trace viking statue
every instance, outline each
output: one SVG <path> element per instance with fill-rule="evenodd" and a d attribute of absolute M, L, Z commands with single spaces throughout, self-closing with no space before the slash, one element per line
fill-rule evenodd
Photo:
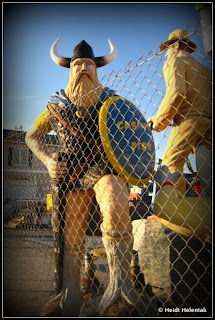
<path fill-rule="evenodd" d="M 99 129 L 99 111 L 104 102 L 116 95 L 114 91 L 101 85 L 97 77 L 97 68 L 105 66 L 116 58 L 117 50 L 109 39 L 110 53 L 101 57 L 96 57 L 90 45 L 83 40 L 75 47 L 71 58 L 66 58 L 59 55 L 57 49 L 61 38 L 57 38 L 51 49 L 51 58 L 59 65 L 70 69 L 69 83 L 66 88 L 54 93 L 48 102 L 47 109 L 38 117 L 26 136 L 26 142 L 29 147 L 48 169 L 51 179 L 53 202 L 53 211 L 52 215 L 55 247 L 55 267 L 57 296 L 45 306 L 42 315 L 48 316 L 53 315 L 78 316 L 83 300 L 80 288 L 80 268 L 84 254 L 84 238 L 94 197 L 99 205 L 103 220 L 101 225 L 102 237 L 107 256 L 110 275 L 110 282 L 99 304 L 99 316 L 104 316 L 109 308 L 117 299 L 122 298 L 128 305 L 140 308 L 138 296 L 130 279 L 130 266 L 133 243 L 132 227 L 129 215 L 129 195 L 126 182 L 117 172 L 109 161 L 102 145 Z M 44 141 L 46 136 L 52 129 L 56 132 L 60 145 L 60 151 L 56 154 L 50 154 Z"/>

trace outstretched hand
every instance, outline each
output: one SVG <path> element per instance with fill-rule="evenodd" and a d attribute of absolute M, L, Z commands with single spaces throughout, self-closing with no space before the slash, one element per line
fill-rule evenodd
<path fill-rule="evenodd" d="M 148 126 L 149 124 L 150 129 L 153 129 L 154 119 L 155 121 L 155 116 L 150 117 L 147 121 Z"/>

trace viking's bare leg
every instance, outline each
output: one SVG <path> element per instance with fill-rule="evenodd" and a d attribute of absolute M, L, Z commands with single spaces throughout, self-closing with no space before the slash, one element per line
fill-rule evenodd
<path fill-rule="evenodd" d="M 128 204 L 129 195 L 126 184 L 120 177 L 112 175 L 106 175 L 98 181 L 94 188 L 96 195 L 96 199 L 100 207 L 101 212 L 103 216 L 103 222 L 101 227 L 103 236 L 103 241 L 106 251 L 110 273 L 110 282 L 103 296 L 99 306 L 99 315 L 104 316 L 107 310 L 118 298 L 123 297 L 129 304 L 137 306 L 138 304 L 139 297 L 134 288 L 130 278 L 130 273 L 131 253 L 133 246 L 132 228 L 129 216 L 129 202 Z"/>
<path fill-rule="evenodd" d="M 65 217 L 64 240 L 65 247 L 73 245 L 78 245 L 83 243 L 83 239 L 85 235 L 86 230 L 90 212 L 92 205 L 92 200 L 94 193 L 92 189 L 91 189 L 86 192 L 84 191 L 76 191 L 70 192 L 66 194 L 66 200 Z"/>

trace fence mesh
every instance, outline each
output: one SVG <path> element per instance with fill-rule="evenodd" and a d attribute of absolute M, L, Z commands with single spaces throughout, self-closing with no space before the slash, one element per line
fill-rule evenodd
<path fill-rule="evenodd" d="M 121 231 L 129 235 L 130 217 L 133 237 L 126 239 L 126 247 L 117 249 L 120 268 L 126 268 L 124 280 L 129 277 L 137 294 L 140 304 L 136 303 L 139 316 L 201 316 L 210 315 L 212 311 L 212 270 L 211 221 L 211 195 L 208 191 L 212 184 L 211 156 L 207 149 L 200 154 L 200 166 L 195 163 L 195 154 L 189 154 L 190 162 L 184 161 L 186 192 L 183 198 L 178 199 L 173 193 L 174 187 L 169 185 L 157 190 L 163 183 L 174 178 L 165 171 L 163 175 L 157 175 L 157 182 L 154 174 L 161 170 L 163 154 L 173 127 L 172 123 L 164 130 L 160 132 L 152 131 L 152 137 L 155 148 L 155 153 L 145 144 L 139 146 L 139 151 L 147 153 L 155 160 L 154 172 L 149 172 L 150 159 L 144 162 L 145 170 L 150 175 L 145 184 L 132 185 L 120 171 L 123 180 L 118 180 L 118 168 L 108 162 L 104 153 L 94 149 L 88 140 L 82 141 L 75 133 L 68 130 L 60 121 L 53 118 L 53 126 L 59 134 L 53 132 L 44 136 L 47 150 L 56 159 L 66 161 L 68 171 L 67 178 L 51 179 L 47 168 L 28 147 L 25 141 L 26 133 L 21 130 L 4 130 L 4 289 L 4 298 L 5 316 L 35 316 L 49 300 L 62 290 L 65 261 L 65 254 L 74 255 L 80 260 L 80 284 L 84 301 L 89 303 L 102 296 L 109 284 L 113 284 L 113 272 L 107 246 L 103 244 L 104 233 L 109 229 L 116 232 Z M 103 87 L 110 87 L 120 98 L 128 100 L 138 108 L 145 119 L 155 116 L 165 96 L 166 90 L 163 67 L 166 60 L 165 53 L 153 50 L 146 56 L 141 56 L 138 61 L 130 61 L 123 71 L 113 72 L 101 80 Z M 197 67 L 192 76 L 201 80 L 196 93 L 196 99 L 202 94 L 206 107 L 212 97 L 204 94 L 204 88 L 210 76 L 211 58 L 197 50 L 193 55 L 198 62 L 208 67 L 208 75 L 202 75 Z M 86 135 L 101 143 L 97 128 L 98 110 L 94 110 L 93 116 L 86 120 L 87 126 L 84 128 Z M 124 168 L 128 168 L 128 164 L 132 159 L 121 146 L 130 143 L 123 135 L 116 146 L 119 160 L 124 161 Z M 109 316 L 116 316 L 116 309 L 121 316 L 135 315 L 121 299 L 115 308 L 109 308 Z M 187 32 L 194 38 L 197 48 L 203 44 L 201 30 L 186 28 Z M 205 117 L 203 107 L 193 127 L 193 133 L 200 131 L 200 135 L 204 135 L 200 128 L 201 120 Z M 132 129 L 129 117 L 124 113 L 123 129 Z M 59 110 L 64 109 L 64 98 L 60 97 Z M 75 150 L 79 160 L 75 160 L 70 150 Z M 82 315 L 89 315 L 87 308 L 82 310 Z M 207 164 L 206 176 L 201 172 Z M 126 262 L 127 251 L 132 253 Z M 66 115 L 69 122 L 71 115 L 68 111 Z M 211 119 L 206 120 L 208 129 Z M 76 131 L 84 129 L 75 126 Z M 154 213 L 162 219 L 155 219 Z M 187 87 L 194 85 L 186 82 Z M 113 126 L 117 125 L 112 118 Z"/>

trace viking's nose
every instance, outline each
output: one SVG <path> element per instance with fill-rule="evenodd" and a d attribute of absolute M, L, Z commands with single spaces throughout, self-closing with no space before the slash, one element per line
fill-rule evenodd
<path fill-rule="evenodd" d="M 81 71 L 87 71 L 87 66 L 86 62 L 83 62 L 81 66 Z"/>

